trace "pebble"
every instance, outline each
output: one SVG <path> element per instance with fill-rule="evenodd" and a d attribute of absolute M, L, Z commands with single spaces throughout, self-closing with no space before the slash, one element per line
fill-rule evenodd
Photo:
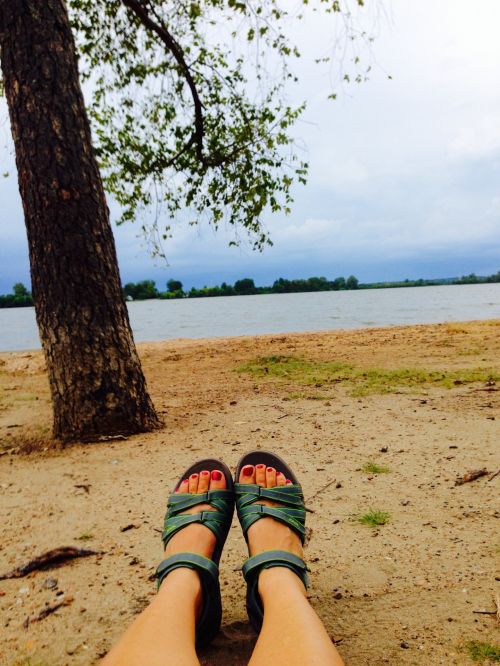
<path fill-rule="evenodd" d="M 408 499 L 405 499 L 401 500 L 400 504 L 403 506 L 407 506 L 409 504 L 409 500 Z"/>
<path fill-rule="evenodd" d="M 336 592 L 333 596 L 335 597 L 333 598 L 338 600 L 343 598 L 343 596 L 341 592 Z"/>
<path fill-rule="evenodd" d="M 46 589 L 52 589 L 56 588 L 58 584 L 58 580 L 54 578 L 49 577 L 44 581 L 43 586 Z"/>
<path fill-rule="evenodd" d="M 409 649 L 410 646 L 409 645 L 406 641 L 402 641 L 400 644 L 400 647 L 403 649 Z"/>

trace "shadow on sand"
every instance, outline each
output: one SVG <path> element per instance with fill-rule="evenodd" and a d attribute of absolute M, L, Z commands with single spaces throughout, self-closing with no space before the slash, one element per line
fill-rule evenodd
<path fill-rule="evenodd" d="M 247 664 L 253 651 L 257 637 L 253 629 L 248 622 L 237 621 L 227 625 L 223 625 L 219 633 L 210 645 L 202 650 L 199 655 L 202 666 L 213 666 L 223 664 L 227 664 L 233 666 L 242 666 Z"/>

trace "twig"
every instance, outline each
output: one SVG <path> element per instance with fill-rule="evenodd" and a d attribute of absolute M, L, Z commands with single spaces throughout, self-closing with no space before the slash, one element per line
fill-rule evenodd
<path fill-rule="evenodd" d="M 120 528 L 120 532 L 123 532 L 121 533 L 128 531 L 132 529 L 137 529 L 141 526 L 132 523 Z"/>
<path fill-rule="evenodd" d="M 61 607 L 69 605 L 73 602 L 74 598 L 70 596 L 60 602 L 44 608 L 40 611 L 38 615 L 28 621 L 32 622 L 37 622 L 45 618 L 56 611 Z"/>
<path fill-rule="evenodd" d="M 468 472 L 462 477 L 456 479 L 455 484 L 457 486 L 474 481 L 480 478 L 489 474 L 488 470 L 485 468 L 476 470 L 472 470 Z"/>
<path fill-rule="evenodd" d="M 321 487 L 310 497 L 308 498 L 307 503 L 309 503 L 313 500 L 326 489 L 337 480 L 335 479 L 331 479 L 333 480 L 329 480 Z"/>
<path fill-rule="evenodd" d="M 58 566 L 63 564 L 70 560 L 81 557 L 85 557 L 102 554 L 101 552 L 64 546 L 48 551 L 32 559 L 24 565 L 10 571 L 0 576 L 0 580 L 24 577 L 28 574 L 33 571 L 41 570 Z"/>
<path fill-rule="evenodd" d="M 74 488 L 79 489 L 83 489 L 87 495 L 90 491 L 89 490 L 91 486 L 91 484 L 76 484 L 75 483 Z"/>
<path fill-rule="evenodd" d="M 101 442 L 114 441 L 124 441 L 129 440 L 127 436 L 120 434 L 116 434 L 118 435 L 104 435 L 97 437 L 97 441 Z"/>
<path fill-rule="evenodd" d="M 480 610 L 474 610 L 472 611 L 475 615 L 476 614 L 497 615 L 497 610 L 490 611 L 484 609 Z"/>
<path fill-rule="evenodd" d="M 473 613 L 478 614 L 491 615 L 495 616 L 496 621 L 500 624 L 500 594 L 497 593 L 493 599 L 493 603 L 495 604 L 495 610 L 487 610 L 485 609 L 473 610 Z"/>
<path fill-rule="evenodd" d="M 487 480 L 489 482 L 493 480 L 494 478 L 500 474 L 500 469 L 497 470 L 497 471 L 491 474 Z"/>

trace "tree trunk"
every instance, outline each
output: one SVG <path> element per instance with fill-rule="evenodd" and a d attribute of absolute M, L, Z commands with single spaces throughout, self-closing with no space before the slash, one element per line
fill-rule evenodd
<path fill-rule="evenodd" d="M 15 148 L 19 182 L 28 236 L 33 296 L 40 335 L 47 365 L 54 410 L 54 436 L 63 440 L 90 440 L 99 436 L 147 431 L 160 424 L 148 393 L 133 339 L 121 287 L 115 247 L 103 187 L 91 142 L 90 130 L 79 81 L 75 47 L 64 0 L 0 0 L 0 56 Z"/>

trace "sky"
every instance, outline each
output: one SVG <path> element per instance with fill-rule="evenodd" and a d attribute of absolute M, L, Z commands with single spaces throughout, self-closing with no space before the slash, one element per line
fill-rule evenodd
<path fill-rule="evenodd" d="M 301 28 L 298 40 L 305 56 L 297 66 L 301 84 L 293 91 L 293 101 L 307 100 L 307 111 L 293 130 L 311 167 L 308 184 L 294 189 L 295 200 L 291 215 L 265 218 L 274 244 L 262 253 L 227 246 L 231 236 L 222 229 L 216 233 L 211 228 L 176 226 L 174 236 L 164 244 L 167 261 L 152 258 L 137 224 L 114 226 L 122 283 L 152 278 L 162 290 L 169 279 L 180 279 L 187 289 L 252 277 L 258 285 L 270 284 L 279 277 L 298 278 L 319 275 L 331 278 L 353 274 L 363 281 L 450 277 L 471 273 L 486 275 L 500 270 L 500 64 L 500 43 L 497 33 L 500 22 L 499 0 L 422 0 L 418 3 L 402 0 L 385 1 L 386 16 L 381 20 L 373 47 L 371 80 L 361 85 L 345 88 L 334 103 L 326 99 L 332 88 L 331 77 L 312 63 L 320 43 L 327 52 L 332 28 L 328 21 L 308 18 Z M 18 280 L 29 285 L 28 250 L 5 106 L 0 99 L 0 173 L 11 172 L 10 178 L 0 178 L 0 293 L 7 293 Z M 112 217 L 117 218 L 117 206 L 110 202 Z"/>

